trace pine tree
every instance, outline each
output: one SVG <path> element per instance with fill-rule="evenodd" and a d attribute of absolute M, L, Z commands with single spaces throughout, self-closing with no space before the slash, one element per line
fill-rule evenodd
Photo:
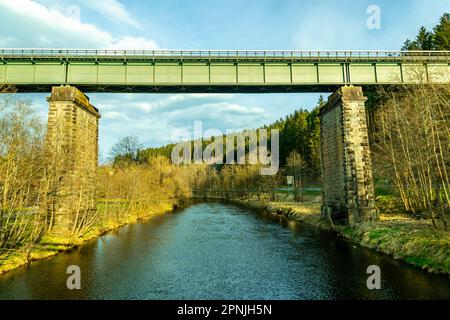
<path fill-rule="evenodd" d="M 450 50 L 450 13 L 444 13 L 440 19 L 440 23 L 433 28 L 433 32 L 429 31 L 423 26 L 419 29 L 419 32 L 414 41 L 407 39 L 403 44 L 401 50 Z"/>
<path fill-rule="evenodd" d="M 420 26 L 419 32 L 415 40 L 415 42 L 419 50 L 432 50 L 433 48 L 433 33 L 428 31 L 427 30 L 423 25 L 421 28 Z"/>
<path fill-rule="evenodd" d="M 410 39 L 407 39 L 404 43 L 401 49 L 402 51 L 413 50 L 417 50 L 419 49 L 415 41 L 411 41 Z"/>
<path fill-rule="evenodd" d="M 437 50 L 450 50 L 450 15 L 449 13 L 445 13 L 440 19 L 440 21 L 438 25 L 434 28 L 434 45 Z"/>

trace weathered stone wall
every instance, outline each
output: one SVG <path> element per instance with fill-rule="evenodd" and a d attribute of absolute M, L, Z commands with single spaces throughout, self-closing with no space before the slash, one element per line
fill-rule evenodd
<path fill-rule="evenodd" d="M 94 198 L 96 169 L 98 165 L 98 125 L 100 116 L 97 109 L 90 104 L 88 97 L 76 88 L 69 86 L 53 87 L 51 95 L 48 99 L 49 106 L 48 121 L 48 126 L 46 138 L 47 173 L 46 177 L 47 181 L 46 200 L 44 204 L 48 217 L 49 224 L 54 231 L 60 233 L 75 232 L 78 227 L 88 212 L 94 209 Z"/>
<path fill-rule="evenodd" d="M 366 99 L 363 95 L 361 87 L 346 86 L 341 88 L 329 97 L 328 102 L 320 111 L 321 133 L 321 148 L 324 194 L 322 213 L 330 216 L 335 220 L 341 220 L 352 223 L 357 223 L 367 220 L 376 219 L 376 212 L 374 202 L 374 195 L 372 175 L 372 165 L 370 152 L 365 104 Z"/>

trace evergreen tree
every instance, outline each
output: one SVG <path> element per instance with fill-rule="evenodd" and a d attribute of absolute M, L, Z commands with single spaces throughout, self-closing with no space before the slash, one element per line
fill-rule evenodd
<path fill-rule="evenodd" d="M 280 148 L 279 152 L 280 164 L 282 167 L 286 165 L 286 161 L 290 154 L 294 152 L 299 154 L 305 163 L 304 178 L 308 178 L 314 180 L 320 176 L 320 131 L 319 110 L 326 102 L 321 95 L 316 107 L 310 111 L 304 109 L 300 109 L 291 114 L 272 123 L 272 124 L 261 127 L 270 131 L 272 129 L 278 129 L 280 133 Z M 144 160 L 156 156 L 163 156 L 169 158 L 174 144 L 170 144 L 161 147 L 144 149 L 139 151 L 139 158 Z M 203 141 L 203 148 L 212 141 L 207 139 Z M 246 143 L 246 152 L 248 152 L 248 140 Z M 120 154 L 124 153 L 128 156 L 129 152 L 121 152 Z"/>
<path fill-rule="evenodd" d="M 415 41 L 411 41 L 410 39 L 407 39 L 404 43 L 401 49 L 401 50 L 405 51 L 410 50 L 418 50 L 417 43 L 416 45 Z"/>
<path fill-rule="evenodd" d="M 421 28 L 420 26 L 419 32 L 414 41 L 407 39 L 404 44 L 402 48 L 402 50 L 432 50 L 433 48 L 433 33 L 428 31 L 427 30 L 423 25 Z"/>
<path fill-rule="evenodd" d="M 440 21 L 438 25 L 434 28 L 434 45 L 437 50 L 450 50 L 450 15 L 449 13 L 445 13 L 440 19 Z"/>
<path fill-rule="evenodd" d="M 420 26 L 419 32 L 417 36 L 415 41 L 420 51 L 421 50 L 432 50 L 433 48 L 433 33 L 428 31 L 427 30 L 423 25 L 421 28 Z"/>
<path fill-rule="evenodd" d="M 428 31 L 424 26 L 420 27 L 419 31 L 415 39 L 412 41 L 408 38 L 403 44 L 401 50 L 450 50 L 450 13 L 444 13 L 440 19 L 439 24 L 434 27 L 432 31 Z"/>

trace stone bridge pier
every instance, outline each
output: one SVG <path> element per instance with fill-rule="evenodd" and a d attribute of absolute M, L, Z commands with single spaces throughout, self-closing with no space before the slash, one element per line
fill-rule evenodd
<path fill-rule="evenodd" d="M 326 105 L 322 107 L 320 111 L 322 168 L 323 182 L 323 197 L 322 214 L 339 223 L 358 223 L 377 218 L 377 212 L 375 208 L 375 204 L 372 171 L 371 153 L 369 143 L 365 103 L 367 99 L 363 95 L 362 87 L 345 86 L 340 88 L 330 96 Z"/>
<path fill-rule="evenodd" d="M 98 127 L 100 115 L 97 109 L 90 104 L 88 97 L 75 87 L 69 86 L 52 87 L 51 97 L 47 98 L 49 106 L 48 119 L 48 125 L 45 145 L 46 159 L 46 182 L 44 186 L 44 198 L 42 204 L 46 214 L 46 218 L 49 228 L 56 233 L 74 233 L 85 224 L 95 208 L 94 196 L 96 171 L 98 166 Z"/>

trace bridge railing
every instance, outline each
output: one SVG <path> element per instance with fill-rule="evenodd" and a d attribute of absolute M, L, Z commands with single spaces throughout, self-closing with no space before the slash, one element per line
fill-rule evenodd
<path fill-rule="evenodd" d="M 114 58 L 118 59 L 135 58 L 148 58 L 152 59 L 163 58 L 186 59 L 221 59 L 271 59 L 320 60 L 346 60 L 350 61 L 355 60 L 396 60 L 400 61 L 405 60 L 440 60 L 449 61 L 450 57 L 450 51 L 405 51 L 385 50 L 381 51 L 373 50 L 293 50 L 289 51 L 283 50 L 110 50 L 88 49 L 46 49 L 24 48 L 6 48 L 0 50 L 0 58 L 4 60 L 10 58 L 78 58 Z"/>

